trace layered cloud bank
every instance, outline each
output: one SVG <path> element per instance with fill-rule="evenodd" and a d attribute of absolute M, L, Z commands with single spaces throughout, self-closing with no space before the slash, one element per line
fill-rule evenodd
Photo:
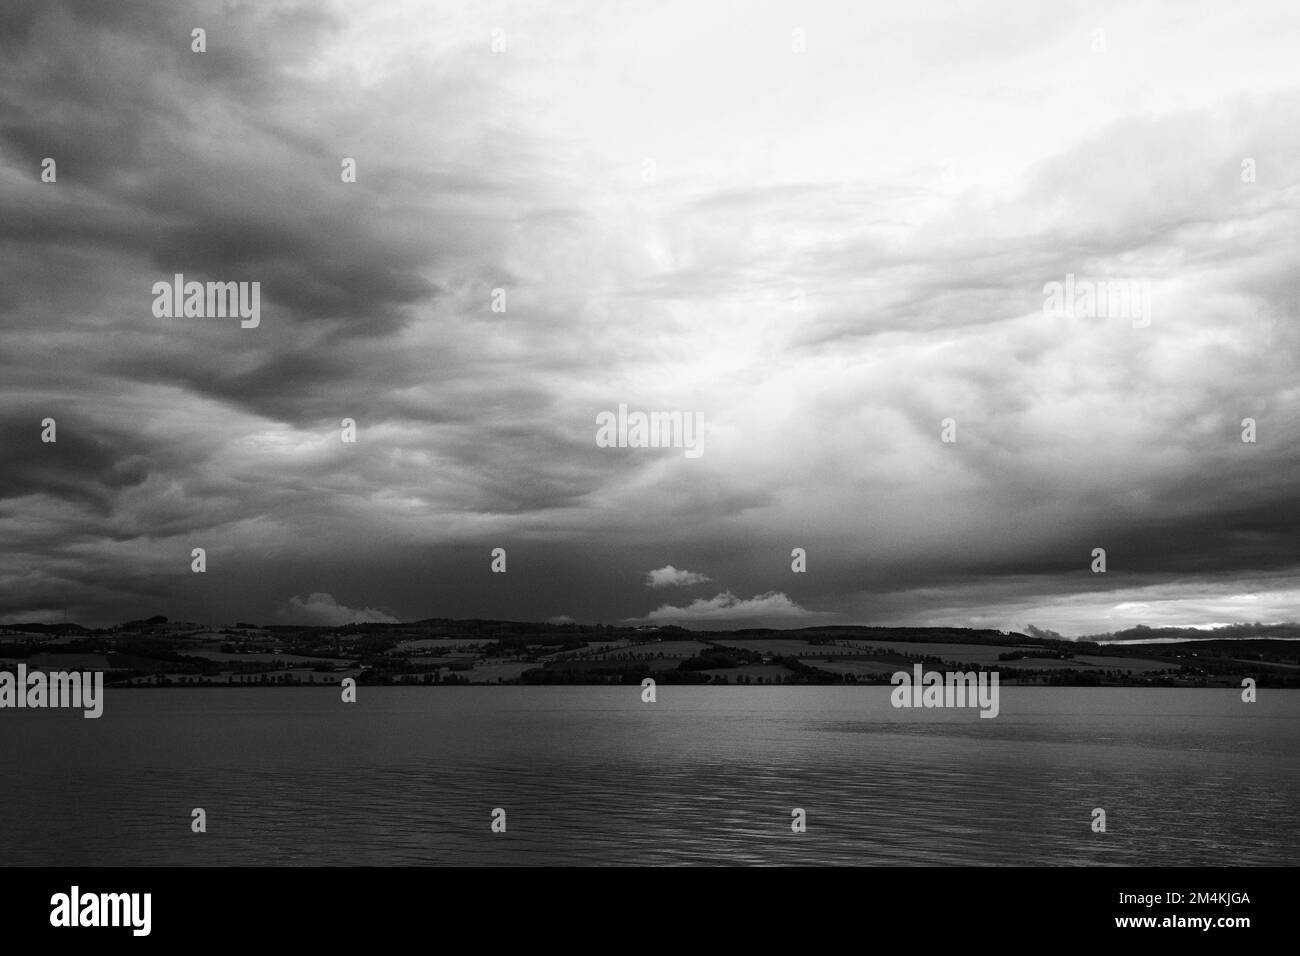
<path fill-rule="evenodd" d="M 727 4 L 430 6 L 414 18 L 404 5 L 18 2 L 0 13 L 0 622 L 67 617 L 94 624 L 154 614 L 209 619 L 492 617 L 589 621 L 938 624 L 1098 633 L 1130 626 L 1300 619 L 1298 560 L 1300 216 L 1300 16 L 1292 4 L 1153 4 L 1127 10 L 1014 3 L 905 10 L 845 3 Z M 596 416 L 622 406 L 700 417 L 705 435 L 697 459 L 669 447 L 598 446 Z M 199 282 L 259 282 L 261 320 L 154 314 L 152 287 L 179 274 Z M 1045 310 L 1044 288 L 1069 278 L 1146 284 L 1149 323 L 1093 309 Z M 492 548 L 507 549 L 508 572 L 492 573 Z M 206 549 L 206 573 L 191 572 L 192 549 Z M 1106 573 L 1090 570 L 1095 548 L 1106 549 Z M 57 442 L 41 441 L 44 419 L 57 422 Z"/>

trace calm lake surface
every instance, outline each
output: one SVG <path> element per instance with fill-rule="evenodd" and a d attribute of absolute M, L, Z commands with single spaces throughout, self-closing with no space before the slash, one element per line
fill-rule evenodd
<path fill-rule="evenodd" d="M 999 717 L 981 720 L 976 710 L 895 710 L 886 687 L 660 687 L 656 704 L 641 703 L 640 688 L 568 687 L 359 688 L 357 704 L 341 704 L 338 689 L 108 690 L 103 718 L 85 721 L 78 711 L 0 711 L 0 860 L 5 865 L 458 865 L 545 864 L 1188 865 L 1295 864 L 1300 852 L 1300 691 L 1260 689 L 1258 703 L 1244 704 L 1235 690 L 1003 687 Z M 207 833 L 191 833 L 191 809 L 207 812 Z M 807 811 L 807 833 L 791 832 L 791 809 Z M 506 809 L 507 833 L 490 832 L 492 810 Z M 1094 807 L 1107 811 L 1107 833 L 1090 831 Z"/>

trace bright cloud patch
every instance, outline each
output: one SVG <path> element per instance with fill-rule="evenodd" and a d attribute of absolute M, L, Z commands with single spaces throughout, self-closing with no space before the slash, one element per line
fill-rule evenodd
<path fill-rule="evenodd" d="M 676 586 L 690 586 L 709 582 L 710 578 L 706 575 L 686 570 L 681 570 L 669 565 L 662 568 L 647 572 L 647 586 L 653 588 L 660 588 Z"/>
<path fill-rule="evenodd" d="M 663 605 L 642 618 L 632 620 L 648 622 L 700 621 L 732 621 L 762 618 L 804 618 L 817 616 L 816 612 L 812 612 L 798 606 L 784 592 L 770 591 L 747 600 L 739 599 L 729 591 L 724 591 L 709 599 L 698 599 L 685 607 Z"/>
<path fill-rule="evenodd" d="M 353 623 L 398 623 L 398 619 L 373 608 L 353 609 L 340 604 L 328 593 L 317 592 L 311 594 L 305 599 L 299 596 L 291 597 L 278 616 L 288 623 L 323 626 L 336 626 Z"/>

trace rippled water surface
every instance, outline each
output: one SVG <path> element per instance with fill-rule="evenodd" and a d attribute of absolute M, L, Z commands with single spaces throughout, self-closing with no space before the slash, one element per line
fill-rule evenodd
<path fill-rule="evenodd" d="M 0 711 L 0 861 L 7 865 L 260 864 L 1171 864 L 1175 865 L 1290 864 L 1300 858 L 1300 691 L 1261 690 L 1256 704 L 1243 704 L 1235 690 L 1002 688 L 1000 716 L 981 720 L 975 710 L 894 710 L 887 687 L 660 688 L 656 704 L 641 703 L 639 687 L 360 688 L 357 704 L 341 704 L 337 689 L 174 689 L 109 691 L 102 719 L 85 721 L 77 711 Z M 191 809 L 207 810 L 207 834 L 191 833 Z M 807 833 L 791 832 L 791 809 L 807 811 Z M 1095 806 L 1107 811 L 1107 833 L 1089 829 Z M 507 832 L 491 833 L 491 812 L 506 809 Z"/>

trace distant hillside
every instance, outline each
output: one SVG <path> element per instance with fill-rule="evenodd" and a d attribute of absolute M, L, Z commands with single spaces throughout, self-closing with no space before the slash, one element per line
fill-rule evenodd
<path fill-rule="evenodd" d="M 1300 639 L 1300 623 L 1289 623 L 1268 625 L 1257 623 L 1239 623 L 1211 629 L 1163 627 L 1153 628 L 1142 625 L 1109 634 L 1090 635 L 1079 640 L 1090 641 L 1146 642 L 1156 640 L 1202 640 L 1209 639 L 1234 640 L 1257 639 Z"/>
<path fill-rule="evenodd" d="M 0 670 L 24 663 L 31 669 L 96 669 L 114 686 L 335 686 L 346 677 L 370 685 L 556 684 L 638 684 L 648 676 L 664 684 L 885 684 L 893 673 L 919 665 L 934 670 L 996 671 L 1005 685 L 1236 687 L 1248 676 L 1262 687 L 1300 687 L 1300 642 L 1282 639 L 1300 635 L 1298 625 L 1236 625 L 1211 632 L 1173 628 L 1139 628 L 1097 638 L 1123 641 L 1102 645 L 1091 639 L 1074 640 L 984 629 L 925 627 L 826 626 L 695 631 L 678 626 L 632 626 L 530 623 L 516 621 L 431 619 L 410 623 L 357 623 L 335 626 L 234 624 L 213 626 L 155 617 L 95 630 L 71 624 L 0 624 Z M 1166 644 L 1163 638 L 1201 638 Z"/>
<path fill-rule="evenodd" d="M 89 629 L 75 623 L 67 622 L 56 624 L 48 624 L 31 622 L 5 625 L 0 625 L 0 631 L 40 634 L 58 634 L 91 633 Z"/>

